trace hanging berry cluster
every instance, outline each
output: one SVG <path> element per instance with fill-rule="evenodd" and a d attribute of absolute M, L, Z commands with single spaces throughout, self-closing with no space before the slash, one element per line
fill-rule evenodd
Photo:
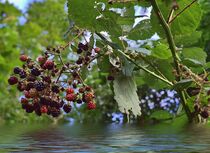
<path fill-rule="evenodd" d="M 96 104 L 94 100 L 95 96 L 92 88 L 86 85 L 82 79 L 80 73 L 82 66 L 87 68 L 91 61 L 93 61 L 100 52 L 100 48 L 96 48 L 94 49 L 89 47 L 88 44 L 79 43 L 77 53 L 79 56 L 77 61 L 72 63 L 68 62 L 64 63 L 61 56 L 61 52 L 66 48 L 62 47 L 52 48 L 47 48 L 44 54 L 40 56 L 34 62 L 29 56 L 25 55 L 20 55 L 20 60 L 24 63 L 22 67 L 15 67 L 12 75 L 8 80 L 9 85 L 17 85 L 17 89 L 23 93 L 23 95 L 20 100 L 23 109 L 28 113 L 35 112 L 39 117 L 43 114 L 51 115 L 53 117 L 58 117 L 62 113 L 62 109 L 66 113 L 70 112 L 72 108 L 72 103 L 76 103 L 80 104 L 84 103 L 87 107 L 87 109 L 92 110 L 96 108 Z M 92 56 L 92 51 L 94 51 L 96 55 Z M 65 79 L 64 75 L 68 77 Z"/>

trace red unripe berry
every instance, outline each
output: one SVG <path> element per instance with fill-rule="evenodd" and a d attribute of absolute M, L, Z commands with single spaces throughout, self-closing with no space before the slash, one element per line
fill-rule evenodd
<path fill-rule="evenodd" d="M 20 55 L 19 59 L 21 60 L 19 61 L 26 62 L 28 60 L 28 56 L 23 54 L 21 55 Z"/>
<path fill-rule="evenodd" d="M 45 68 L 49 70 L 52 70 L 54 67 L 54 62 L 51 60 L 47 60 L 44 65 Z"/>
<path fill-rule="evenodd" d="M 21 103 L 23 104 L 27 104 L 28 102 L 29 101 L 25 98 L 21 98 Z"/>
<path fill-rule="evenodd" d="M 79 87 L 79 92 L 82 93 L 84 93 L 85 90 L 82 86 L 80 89 Z"/>
<path fill-rule="evenodd" d="M 89 101 L 91 102 L 88 102 L 87 106 L 88 110 L 92 110 L 96 109 L 96 105 L 93 101 Z"/>
<path fill-rule="evenodd" d="M 29 91 L 24 91 L 24 94 L 26 98 L 31 98 L 30 93 Z"/>
<path fill-rule="evenodd" d="M 97 48 L 94 48 L 95 53 L 99 53 L 101 49 L 99 47 L 95 47 Z"/>
<path fill-rule="evenodd" d="M 18 82 L 18 78 L 14 76 L 12 76 L 8 79 L 8 83 L 11 85 L 17 84 Z"/>
<path fill-rule="evenodd" d="M 46 58 L 42 56 L 39 56 L 37 59 L 37 60 L 40 64 L 44 64 L 46 60 Z"/>
<path fill-rule="evenodd" d="M 72 93 L 73 94 L 67 94 L 66 97 L 67 102 L 68 101 L 72 101 L 76 100 L 76 95 Z"/>
<path fill-rule="evenodd" d="M 72 88 L 67 88 L 66 91 L 67 94 L 70 94 L 74 93 L 74 89 Z"/>
<path fill-rule="evenodd" d="M 94 97 L 93 93 L 86 93 L 84 97 L 85 101 L 88 102 L 92 101 Z"/>
<path fill-rule="evenodd" d="M 41 113 L 47 113 L 48 111 L 47 107 L 44 105 L 43 105 L 40 110 L 41 110 Z"/>

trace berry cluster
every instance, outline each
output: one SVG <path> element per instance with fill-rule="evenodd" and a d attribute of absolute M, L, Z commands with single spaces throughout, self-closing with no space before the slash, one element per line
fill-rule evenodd
<path fill-rule="evenodd" d="M 94 48 L 96 49 L 89 48 L 88 44 L 79 43 L 77 52 L 79 57 L 76 62 L 69 63 L 64 63 L 61 56 L 61 51 L 65 50 L 63 47 L 51 48 L 48 47 L 43 55 L 39 56 L 34 62 L 28 55 L 20 55 L 20 60 L 24 63 L 22 67 L 15 67 L 13 71 L 13 75 L 7 80 L 10 85 L 17 85 L 17 89 L 23 93 L 21 100 L 22 108 L 28 113 L 35 112 L 39 117 L 43 114 L 51 115 L 53 117 L 58 117 L 62 113 L 61 109 L 66 113 L 70 112 L 72 108 L 72 103 L 76 103 L 80 104 L 84 103 L 87 105 L 87 109 L 92 110 L 96 108 L 96 104 L 94 100 L 95 96 L 93 91 L 91 87 L 86 85 L 82 79 L 80 75 L 80 71 L 82 67 L 87 67 L 90 63 L 100 51 L 100 48 Z M 92 51 L 94 51 L 96 55 L 92 56 Z"/>

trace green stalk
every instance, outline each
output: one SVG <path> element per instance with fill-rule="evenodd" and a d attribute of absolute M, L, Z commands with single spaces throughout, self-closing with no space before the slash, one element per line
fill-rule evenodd
<path fill-rule="evenodd" d="M 180 70 L 179 63 L 180 59 L 176 52 L 176 47 L 173 36 L 171 32 L 170 28 L 165 19 L 156 1 L 157 0 L 150 0 L 151 4 L 152 5 L 155 12 L 165 32 L 166 36 L 169 46 L 169 47 L 171 51 L 174 62 L 175 68 L 177 72 L 178 76 L 176 77 L 176 81 L 180 81 L 181 80 L 180 73 L 181 72 Z M 186 113 L 188 118 L 189 122 L 192 122 L 192 115 L 186 101 L 184 92 L 179 90 L 178 92 L 180 96 L 181 100 L 181 102 Z"/>

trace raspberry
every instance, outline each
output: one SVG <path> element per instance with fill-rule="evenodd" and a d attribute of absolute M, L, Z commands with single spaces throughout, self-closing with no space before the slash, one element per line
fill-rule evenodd
<path fill-rule="evenodd" d="M 22 70 L 18 67 L 15 67 L 13 71 L 15 74 L 19 74 L 21 71 Z"/>
<path fill-rule="evenodd" d="M 66 100 L 70 101 L 74 101 L 76 99 L 76 95 L 74 94 L 67 94 L 66 96 Z"/>
<path fill-rule="evenodd" d="M 26 62 L 28 60 L 28 56 L 23 54 L 24 55 L 20 55 L 19 59 L 21 60 L 19 61 Z"/>
<path fill-rule="evenodd" d="M 96 109 L 96 105 L 93 101 L 89 101 L 91 102 L 88 102 L 87 106 L 88 110 L 92 110 Z"/>
<path fill-rule="evenodd" d="M 86 95 L 85 93 L 84 100 L 87 102 L 93 101 L 92 100 L 94 97 L 93 93 L 87 93 Z"/>
<path fill-rule="evenodd" d="M 31 71 L 31 74 L 35 76 L 39 76 L 41 73 L 39 69 L 35 68 L 34 67 Z"/>
<path fill-rule="evenodd" d="M 35 85 L 34 85 L 37 91 L 41 91 L 44 90 L 45 86 L 43 82 L 36 82 Z"/>
<path fill-rule="evenodd" d="M 54 93 L 59 93 L 60 92 L 59 87 L 60 86 L 54 85 L 53 84 L 52 88 L 51 88 Z"/>
<path fill-rule="evenodd" d="M 11 85 L 14 85 L 18 83 L 18 78 L 14 76 L 12 76 L 8 79 L 8 83 Z"/>
<path fill-rule="evenodd" d="M 97 48 L 94 48 L 95 53 L 99 53 L 101 49 L 99 47 L 95 47 Z"/>
<path fill-rule="evenodd" d="M 63 106 L 63 110 L 67 113 L 69 113 L 70 112 L 72 108 L 71 105 L 66 104 Z"/>
<path fill-rule="evenodd" d="M 44 105 L 40 108 L 41 113 L 47 113 L 48 111 L 47 107 Z"/>
<path fill-rule="evenodd" d="M 70 94 L 74 93 L 74 89 L 72 88 L 67 88 L 66 91 L 67 94 Z"/>
<path fill-rule="evenodd" d="M 51 70 L 54 68 L 54 62 L 51 60 L 47 60 L 44 65 L 46 68 L 46 69 Z"/>

